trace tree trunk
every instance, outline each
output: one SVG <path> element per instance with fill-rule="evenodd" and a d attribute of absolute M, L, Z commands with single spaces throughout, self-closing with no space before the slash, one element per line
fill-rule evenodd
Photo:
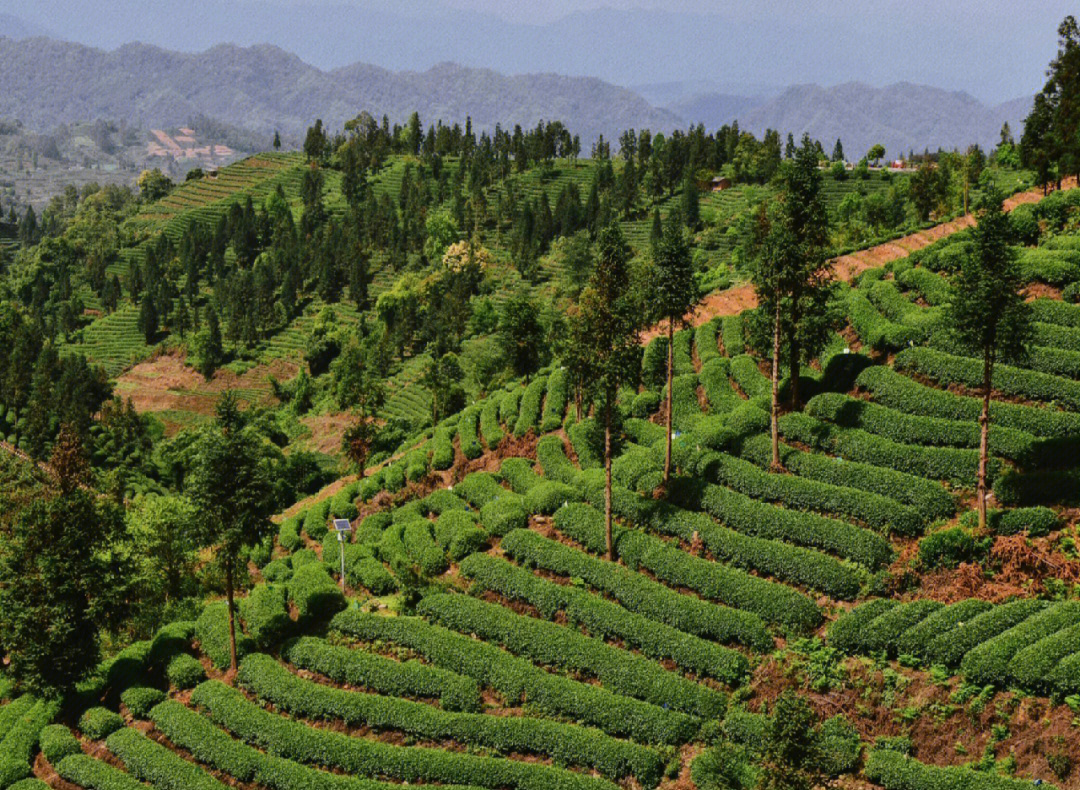
<path fill-rule="evenodd" d="M 608 561 L 615 561 L 612 524 L 612 492 L 611 429 L 611 397 L 606 397 L 605 402 L 605 447 L 604 451 L 605 471 L 605 536 Z"/>
<path fill-rule="evenodd" d="M 672 395 L 673 373 L 673 351 L 674 317 L 669 318 L 667 360 L 667 389 L 666 440 L 665 459 L 663 481 L 665 490 L 670 479 L 672 451 L 672 406 L 673 400 Z"/>
<path fill-rule="evenodd" d="M 232 556 L 226 556 L 226 583 L 227 613 L 230 643 L 230 675 L 235 676 L 237 669 L 237 646 L 235 628 L 234 605 L 233 560 Z"/>
<path fill-rule="evenodd" d="M 790 405 L 792 410 L 797 410 L 800 405 L 800 386 L 801 372 L 799 359 L 800 355 L 800 349 L 796 339 L 793 336 L 790 343 L 789 364 L 789 395 Z M 794 316 L 796 326 L 798 321 L 798 317 Z"/>
<path fill-rule="evenodd" d="M 774 318 L 773 343 L 772 377 L 771 398 L 771 423 L 772 461 L 771 465 L 774 470 L 781 468 L 779 456 L 779 433 L 778 428 L 779 406 L 779 379 L 780 357 L 780 309 L 778 298 Z"/>
<path fill-rule="evenodd" d="M 583 398 L 582 391 L 582 387 L 578 385 L 575 391 L 576 421 L 580 423 L 582 419 L 582 402 Z"/>
<path fill-rule="evenodd" d="M 984 358 L 983 404 L 979 420 L 980 428 L 980 442 L 977 481 L 977 494 L 978 524 L 980 531 L 985 530 L 987 519 L 987 509 L 986 502 L 987 496 L 986 483 L 988 459 L 988 441 L 989 411 L 991 391 L 992 367 L 991 351 L 985 350 Z"/>

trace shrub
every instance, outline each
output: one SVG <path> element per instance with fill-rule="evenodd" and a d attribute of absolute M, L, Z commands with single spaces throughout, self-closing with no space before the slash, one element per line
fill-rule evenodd
<path fill-rule="evenodd" d="M 67 756 L 83 753 L 80 743 L 67 726 L 57 724 L 44 727 L 39 737 L 39 743 L 41 751 L 45 757 L 54 767 Z"/>
<path fill-rule="evenodd" d="M 516 614 L 501 606 L 460 595 L 435 595 L 424 599 L 419 606 L 420 613 L 458 632 L 475 635 L 486 641 L 500 644 L 511 652 L 541 665 L 556 666 L 596 677 L 605 688 L 658 705 L 665 705 L 691 715 L 714 716 L 723 710 L 725 698 L 716 692 L 663 669 L 660 665 L 564 626 Z"/>
<path fill-rule="evenodd" d="M 418 482 L 428 475 L 429 467 L 429 463 L 428 452 L 426 447 L 416 449 L 408 453 L 405 457 L 404 462 L 407 480 L 411 482 Z"/>
<path fill-rule="evenodd" d="M 300 535 L 300 529 L 303 513 L 286 518 L 279 527 L 278 540 L 279 544 L 285 549 L 290 552 L 296 551 L 303 545 L 303 541 Z"/>
<path fill-rule="evenodd" d="M 479 408 L 472 406 L 462 411 L 458 426 L 458 433 L 461 451 L 469 460 L 479 458 L 483 453 L 484 449 L 478 437 Z"/>
<path fill-rule="evenodd" d="M 88 739 L 99 740 L 103 739 L 123 726 L 123 720 L 119 714 L 102 707 L 94 707 L 87 710 L 81 717 L 79 723 L 79 728 Z"/>
<path fill-rule="evenodd" d="M 980 428 L 976 422 L 950 420 L 942 418 L 913 415 L 838 393 L 824 393 L 814 397 L 807 404 L 805 412 L 816 418 L 829 421 L 848 428 L 859 428 L 899 443 L 967 448 L 977 449 L 980 444 Z M 989 453 L 1026 465 L 1037 459 L 1039 446 L 1035 435 L 1011 428 L 992 424 L 989 429 Z"/>
<path fill-rule="evenodd" d="M 646 387 L 658 388 L 666 384 L 666 368 L 668 345 L 666 334 L 656 337 L 646 345 L 642 358 L 642 380 Z"/>
<path fill-rule="evenodd" d="M 739 569 L 695 557 L 652 536 L 633 530 L 620 529 L 613 530 L 617 553 L 632 570 L 643 567 L 665 582 L 694 590 L 707 598 L 756 614 L 767 622 L 780 623 L 795 631 L 808 630 L 822 621 L 820 611 L 809 599 L 791 588 L 753 576 Z M 571 505 L 556 514 L 556 526 L 595 553 L 603 552 L 605 548 L 601 514 L 593 508 L 574 512 Z M 652 513 L 639 511 L 634 507 L 641 501 L 624 489 L 614 489 L 613 506 L 619 516 L 641 523 L 652 518 Z M 657 520 L 662 521 L 666 516 L 660 515 Z"/>
<path fill-rule="evenodd" d="M 919 559 L 924 568 L 930 569 L 941 568 L 955 568 L 962 563 L 975 561 L 985 554 L 988 547 L 988 541 L 977 541 L 966 529 L 955 527 L 938 531 L 922 538 L 919 544 Z"/>
<path fill-rule="evenodd" d="M 912 327 L 891 321 L 883 316 L 870 301 L 863 289 L 850 289 L 847 298 L 847 317 L 852 327 L 864 344 L 879 352 L 895 351 L 908 346 L 920 339 L 920 332 Z"/>
<path fill-rule="evenodd" d="M 448 565 L 444 550 L 436 542 L 433 535 L 431 522 L 425 519 L 415 519 L 406 523 L 402 532 L 402 539 L 407 555 L 419 566 L 422 573 L 426 576 L 437 576 L 446 572 Z"/>
<path fill-rule="evenodd" d="M 383 489 L 391 493 L 395 493 L 402 490 L 405 486 L 407 481 L 406 469 L 404 464 L 400 462 L 396 462 L 388 465 L 382 471 L 382 479 L 381 484 Z"/>
<path fill-rule="evenodd" d="M 721 337 L 726 356 L 732 358 L 745 353 L 745 343 L 742 315 L 724 316 L 721 320 Z"/>
<path fill-rule="evenodd" d="M 544 481 L 529 490 L 524 497 L 524 506 L 528 512 L 536 514 L 551 515 L 569 502 L 580 501 L 580 497 L 577 490 L 566 484 L 554 481 Z"/>
<path fill-rule="evenodd" d="M 1025 533 L 1032 537 L 1042 537 L 1059 528 L 1062 521 L 1050 507 L 1024 507 L 1007 510 L 989 510 L 987 514 L 987 526 L 999 535 L 1010 535 Z M 974 528 L 977 524 L 977 510 L 965 512 L 961 518 L 961 523 L 968 528 Z"/>
<path fill-rule="evenodd" d="M 479 508 L 496 499 L 509 495 L 508 491 L 500 486 L 492 474 L 484 472 L 472 472 L 454 487 L 453 491 L 474 507 Z"/>
<path fill-rule="evenodd" d="M 919 340 L 925 340 L 933 330 L 943 322 L 940 308 L 920 308 L 904 297 L 892 281 L 879 280 L 869 287 L 868 294 L 870 299 L 888 319 L 898 322 L 914 330 Z"/>
<path fill-rule="evenodd" d="M 646 390 L 636 395 L 632 402 L 630 412 L 633 417 L 643 419 L 648 417 L 659 409 L 661 402 L 661 397 L 660 393 L 653 390 Z"/>
<path fill-rule="evenodd" d="M 746 403 L 733 389 L 730 382 L 730 361 L 726 358 L 718 357 L 710 360 L 703 365 L 699 375 L 699 379 L 708 401 L 711 412 L 717 414 L 725 414 Z"/>
<path fill-rule="evenodd" d="M 226 602 L 216 602 L 207 605 L 196 622 L 196 636 L 199 641 L 201 652 L 208 656 L 215 667 L 222 669 L 230 666 L 230 645 L 226 606 Z M 237 660 L 247 653 L 255 649 L 254 642 L 240 632 L 239 625 L 237 625 Z"/>
<path fill-rule="evenodd" d="M 506 458 L 500 466 L 499 475 L 502 481 L 506 482 L 515 493 L 524 494 L 544 480 L 533 469 L 533 465 L 527 458 Z"/>
<path fill-rule="evenodd" d="M 703 366 L 711 360 L 721 358 L 718 345 L 719 337 L 718 332 L 721 319 L 715 318 L 698 326 L 694 332 L 694 345 L 697 352 L 699 362 Z"/>
<path fill-rule="evenodd" d="M 107 748 L 122 761 L 130 774 L 146 782 L 158 790 L 222 790 L 225 786 L 207 774 L 197 765 L 186 760 L 174 752 L 135 730 L 124 728 L 109 737 L 106 743 Z"/>
<path fill-rule="evenodd" d="M 868 367 L 859 376 L 855 384 L 871 393 L 876 402 L 903 412 L 976 423 L 983 404 L 979 398 L 962 396 L 923 385 L 908 378 L 885 366 Z M 991 424 L 1012 428 L 1042 437 L 1068 437 L 1080 434 L 1080 415 L 1054 411 L 1049 409 L 992 401 L 990 410 Z"/>
<path fill-rule="evenodd" d="M 847 488 L 796 476 L 771 474 L 748 462 L 723 454 L 716 453 L 703 456 L 708 459 L 698 466 L 699 474 L 708 479 L 727 486 L 750 497 L 780 503 L 787 507 L 850 516 L 880 531 L 911 535 L 921 532 L 923 520 L 915 510 L 886 497 L 857 489 Z"/>
<path fill-rule="evenodd" d="M 868 623 L 857 636 L 856 648 L 862 652 L 875 654 L 883 651 L 891 657 L 896 657 L 898 640 L 903 634 L 942 608 L 942 604 L 932 601 L 915 601 L 889 609 Z"/>
<path fill-rule="evenodd" d="M 481 522 L 488 533 L 497 537 L 504 535 L 515 529 L 527 527 L 529 520 L 529 515 L 520 497 L 507 495 L 486 503 L 481 509 L 480 514 Z"/>
<path fill-rule="evenodd" d="M 320 542 L 328 529 L 328 522 L 330 511 L 330 500 L 326 499 L 309 507 L 305 513 L 303 524 L 303 532 L 313 541 Z"/>
<path fill-rule="evenodd" d="M 510 429 L 515 425 L 519 413 L 520 403 L 525 391 L 524 386 L 514 385 L 503 398 L 500 404 L 499 413 L 502 423 Z"/>
<path fill-rule="evenodd" d="M 927 659 L 930 664 L 936 663 L 952 667 L 958 665 L 968 652 L 974 648 L 1022 622 L 1045 607 L 1046 602 L 1035 600 L 1018 600 L 987 611 L 934 639 L 927 648 Z"/>
<path fill-rule="evenodd" d="M 301 621 L 327 618 L 346 606 L 346 601 L 340 590 L 320 564 L 308 564 L 296 570 L 292 578 L 287 584 L 289 598 L 297 608 Z"/>
<path fill-rule="evenodd" d="M 233 733 L 238 740 L 256 745 L 277 756 L 339 770 L 347 774 L 386 777 L 414 783 L 466 783 L 492 788 L 536 788 L 556 786 L 574 790 L 599 790 L 600 781 L 559 768 L 422 747 L 407 747 L 381 743 L 308 726 L 304 722 L 289 720 L 248 701 L 241 692 L 217 682 L 208 682 L 199 687 L 193 695 L 192 702 L 205 708 L 213 721 Z"/>
<path fill-rule="evenodd" d="M 509 704 L 515 704 L 525 696 L 537 710 L 549 715 L 569 718 L 596 726 L 611 735 L 626 735 L 646 743 L 682 743 L 692 737 L 698 725 L 692 717 L 548 672 L 527 660 L 511 655 L 497 646 L 432 625 L 415 618 L 388 618 L 365 614 L 355 610 L 347 610 L 335 617 L 332 626 L 343 633 L 367 641 L 378 640 L 387 641 L 412 649 L 436 666 L 462 673 L 501 692 Z"/>
<path fill-rule="evenodd" d="M 915 291 L 931 306 L 943 306 L 951 301 L 951 289 L 947 280 L 941 275 L 922 267 L 912 267 L 896 276 L 897 281 L 906 287 Z"/>
<path fill-rule="evenodd" d="M 578 463 L 582 469 L 599 468 L 603 463 L 603 451 L 604 441 L 603 428 L 595 419 L 587 418 L 575 424 L 568 429 L 567 433 L 578 459 Z"/>
<path fill-rule="evenodd" d="M 90 790 L 145 790 L 146 786 L 124 772 L 105 763 L 96 760 L 84 754 L 67 756 L 55 767 L 61 778 L 76 786 Z"/>
<path fill-rule="evenodd" d="M 914 760 L 896 751 L 878 748 L 870 751 L 864 771 L 867 778 L 887 790 L 937 790 L 942 787 L 951 790 L 1020 790 L 1031 786 L 1030 780 L 1018 780 L 966 768 L 929 766 Z M 1050 790 L 1054 790 L 1053 785 L 1044 785 Z"/>
<path fill-rule="evenodd" d="M 126 689 L 121 696 L 121 700 L 135 718 L 145 719 L 152 708 L 165 699 L 165 693 L 155 688 L 140 686 Z"/>
<path fill-rule="evenodd" d="M 453 465 L 454 457 L 454 449 L 452 439 L 454 432 L 453 428 L 441 426 L 435 429 L 431 444 L 432 453 L 431 464 L 433 469 L 441 471 L 449 469 Z"/>
<path fill-rule="evenodd" d="M 173 657 L 166 667 L 166 678 L 171 685 L 180 690 L 192 688 L 205 679 L 206 674 L 200 662 L 188 653 L 180 653 Z M 229 660 L 226 655 L 224 666 L 228 666 Z"/>
<path fill-rule="evenodd" d="M 859 563 L 873 570 L 892 560 L 893 552 L 887 539 L 870 531 L 845 522 L 763 503 L 723 486 L 690 484 L 681 486 L 678 492 L 680 500 L 697 504 L 708 513 L 733 529 L 759 537 L 788 541 L 795 544 L 824 550 Z M 701 535 L 708 542 L 706 535 Z"/>
<path fill-rule="evenodd" d="M 1009 222 L 1013 243 L 1025 246 L 1033 245 L 1038 242 L 1041 230 L 1035 215 L 1035 209 L 1031 204 L 1015 206 L 1009 215 Z"/>
<path fill-rule="evenodd" d="M 383 532 L 392 523 L 392 516 L 389 512 L 384 511 L 368 515 L 360 524 L 356 533 L 356 538 L 358 543 L 377 543 Z"/>
<path fill-rule="evenodd" d="M 338 683 L 343 683 L 393 697 L 437 698 L 444 710 L 461 711 L 480 711 L 480 689 L 474 679 L 414 660 L 398 661 L 365 651 L 334 645 L 320 639 L 305 637 L 286 643 L 281 656 L 296 667 L 321 674 Z"/>
<path fill-rule="evenodd" d="M 273 560 L 262 569 L 262 575 L 265 581 L 272 583 L 286 582 L 292 574 L 291 560 L 287 557 Z"/>
<path fill-rule="evenodd" d="M 50 790 L 50 786 L 42 780 L 37 778 L 27 778 L 18 781 L 8 786 L 8 790 Z"/>
<path fill-rule="evenodd" d="M 504 753 L 536 753 L 551 757 L 558 762 L 595 768 L 613 780 L 640 773 L 648 784 L 656 784 L 662 765 L 659 755 L 644 747 L 617 740 L 598 732 L 574 726 L 527 717 L 494 717 L 481 714 L 442 711 L 422 703 L 331 688 L 297 677 L 268 656 L 255 654 L 246 658 L 238 676 L 239 685 L 294 716 L 343 722 L 347 725 L 397 730 L 416 737 L 434 741 L 451 740 L 461 744 L 491 748 Z"/>
<path fill-rule="evenodd" d="M 773 642 L 760 619 L 751 613 L 731 609 L 678 593 L 636 572 L 613 563 L 598 559 L 527 530 L 516 530 L 503 540 L 501 547 L 506 553 L 525 565 L 535 567 L 570 578 L 580 578 L 591 587 L 610 596 L 631 611 L 685 632 L 721 643 L 737 642 L 759 651 L 771 650 Z M 587 505 L 572 504 L 558 512 L 555 520 L 557 528 L 579 540 L 585 530 L 594 529 L 597 512 Z M 561 603 L 562 598 L 552 598 L 552 604 Z"/>
<path fill-rule="evenodd" d="M 513 430 L 514 436 L 520 437 L 537 428 L 541 415 L 542 403 L 547 384 L 546 378 L 538 375 L 526 388 L 521 400 L 517 418 Z"/>
<path fill-rule="evenodd" d="M 992 383 L 994 389 L 1004 394 L 1042 401 L 1058 403 L 1073 411 L 1080 409 L 1080 382 L 1065 379 L 1057 376 L 998 363 L 994 368 Z M 958 384 L 971 388 L 982 387 L 982 362 L 976 359 L 949 354 L 930 348 L 909 348 L 896 356 L 895 365 L 898 370 L 912 371 L 928 377 L 942 385 Z"/>
<path fill-rule="evenodd" d="M 540 432 L 547 432 L 559 429 L 562 425 L 568 402 L 569 375 L 564 366 L 553 371 L 547 381 L 547 392 L 543 408 L 542 418 L 540 424 Z"/>
<path fill-rule="evenodd" d="M 1050 695 L 1056 693 L 1063 696 L 1073 693 L 1080 684 L 1080 677 L 1073 675 L 1070 686 L 1058 683 L 1058 672 L 1070 657 L 1080 658 L 1080 624 L 1073 624 L 1049 634 L 1018 650 L 1009 662 L 1008 673 L 1020 687 L 1039 693 Z M 1025 634 L 1029 639 L 1032 634 Z"/>
<path fill-rule="evenodd" d="M 589 634 L 595 637 L 621 640 L 626 645 L 635 647 L 644 655 L 657 660 L 670 660 L 683 669 L 705 675 L 730 684 L 737 684 L 746 674 L 749 665 L 742 655 L 631 612 L 598 596 L 579 590 L 567 588 L 536 576 L 503 560 L 486 555 L 473 555 L 462 566 L 462 572 L 481 588 L 493 591 L 508 599 L 523 601 L 535 606 L 548 619 L 560 609 L 565 609 L 569 621 L 585 625 Z"/>
<path fill-rule="evenodd" d="M 895 651 L 897 655 L 909 655 L 923 658 L 927 656 L 931 644 L 934 640 L 993 608 L 991 603 L 975 599 L 968 599 L 946 607 L 938 609 L 902 634 L 898 640 Z"/>
<path fill-rule="evenodd" d="M 358 510 L 354 502 L 358 487 L 346 486 L 334 495 L 330 501 L 330 514 L 333 518 L 346 519 L 351 521 L 357 518 L 359 514 Z"/>
<path fill-rule="evenodd" d="M 857 652 L 861 647 L 864 632 L 867 626 L 877 618 L 898 606 L 898 602 L 887 599 L 876 599 L 856 607 L 836 620 L 828 629 L 827 637 L 829 645 L 845 652 Z"/>
<path fill-rule="evenodd" d="M 1080 278 L 1080 251 L 1038 248 L 1022 250 L 1019 259 L 1021 275 L 1026 282 L 1036 281 L 1059 287 Z"/>
<path fill-rule="evenodd" d="M 961 670 L 970 682 L 980 685 L 995 683 L 1004 684 L 1010 676 L 1011 662 L 1018 652 L 1061 630 L 1080 624 L 1080 602 L 1061 602 L 1048 607 L 992 638 L 981 643 L 966 654 L 961 663 Z M 1025 660 L 1032 657 L 1029 653 L 1016 667 L 1028 682 L 1034 682 L 1038 677 L 1032 677 L 1032 670 L 1038 666 L 1030 664 Z"/>
<path fill-rule="evenodd" d="M 292 625 L 287 606 L 287 585 L 261 584 L 255 586 L 247 598 L 241 600 L 240 609 L 248 632 L 257 645 L 264 648 L 281 641 Z M 335 545 L 339 541 L 335 535 L 328 534 L 323 546 L 332 541 Z M 324 562 L 327 558 L 327 553 L 324 547 Z"/>
<path fill-rule="evenodd" d="M 859 429 L 843 429 L 822 422 L 804 413 L 789 413 L 781 417 L 779 428 L 785 438 L 803 443 L 850 460 L 884 467 L 934 480 L 949 480 L 970 486 L 975 485 L 979 451 L 944 447 L 928 447 L 899 443 Z M 993 480 L 1000 470 L 1000 462 L 992 458 L 988 466 L 988 479 Z"/>
<path fill-rule="evenodd" d="M 485 444 L 491 449 L 497 447 L 505 435 L 499 422 L 499 407 L 506 394 L 503 390 L 492 393 L 485 399 L 480 412 L 480 431 Z"/>
<path fill-rule="evenodd" d="M 913 508 L 927 521 L 953 515 L 955 504 L 950 494 L 938 483 L 893 470 L 857 462 L 837 463 L 834 459 L 818 454 L 804 452 L 782 444 L 781 449 L 781 462 L 788 471 L 801 476 L 837 485 L 859 489 L 892 498 Z M 768 435 L 757 435 L 744 440 L 741 450 L 743 456 L 760 467 L 767 467 L 771 461 L 771 449 Z"/>
<path fill-rule="evenodd" d="M 744 394 L 752 401 L 757 399 L 763 402 L 771 398 L 771 383 L 768 377 L 761 373 L 756 362 L 751 356 L 745 354 L 731 358 L 730 363 L 730 376 L 737 383 Z"/>

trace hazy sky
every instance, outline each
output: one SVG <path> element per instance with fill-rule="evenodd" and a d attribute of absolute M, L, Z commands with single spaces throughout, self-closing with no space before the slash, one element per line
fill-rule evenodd
<path fill-rule="evenodd" d="M 1066 14 L 1078 11 L 1075 0 L 705 0 L 107 0 L 0 0 L 0 12 L 8 12 L 64 38 L 108 49 L 135 41 L 183 51 L 200 51 L 218 43 L 275 44 L 326 70 L 359 61 L 397 70 L 423 70 L 446 60 L 508 73 L 548 72 L 595 77 L 626 86 L 673 82 L 709 84 L 725 93 L 765 92 L 795 83 L 814 82 L 825 85 L 858 80 L 877 86 L 906 81 L 966 91 L 991 104 L 1031 94 L 1041 87 L 1046 67 L 1056 48 L 1056 28 Z"/>

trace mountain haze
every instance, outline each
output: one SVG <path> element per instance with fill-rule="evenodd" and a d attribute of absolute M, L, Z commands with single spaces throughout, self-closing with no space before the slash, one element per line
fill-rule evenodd
<path fill-rule="evenodd" d="M 542 119 L 566 121 L 586 142 L 601 133 L 611 136 L 628 127 L 672 128 L 680 122 L 674 114 L 654 108 L 634 92 L 591 78 L 576 78 L 547 74 L 506 77 L 493 71 L 442 63 L 424 72 L 394 72 L 373 65 L 357 64 L 325 72 L 274 46 L 219 45 L 197 55 L 173 52 L 142 44 L 127 44 L 111 53 L 73 43 L 39 38 L 21 41 L 0 40 L 0 116 L 17 117 L 32 128 L 45 129 L 74 120 L 105 118 L 144 127 L 180 125 L 200 114 L 256 132 L 270 134 L 276 129 L 297 139 L 316 117 L 334 128 L 365 110 L 380 118 L 385 112 L 392 121 L 403 121 L 415 109 L 425 121 L 463 122 L 470 114 L 477 129 L 492 129 L 496 123 L 534 125 Z"/>
<path fill-rule="evenodd" d="M 840 137 L 849 159 L 860 157 L 874 143 L 882 143 L 890 156 L 905 156 L 911 149 L 919 153 L 925 148 L 963 148 L 975 142 L 988 149 L 998 141 L 1002 124 L 1007 121 L 1018 138 L 1021 131 L 1023 119 L 1031 109 L 1032 97 L 1027 97 L 989 107 L 968 94 L 908 83 L 898 83 L 880 88 L 853 82 L 826 88 L 816 85 L 799 85 L 790 87 L 780 95 L 738 115 L 741 128 L 760 134 L 767 128 L 790 132 L 798 139 L 804 131 L 820 141 L 830 150 L 833 142 Z M 701 118 L 702 122 L 721 120 Z"/>

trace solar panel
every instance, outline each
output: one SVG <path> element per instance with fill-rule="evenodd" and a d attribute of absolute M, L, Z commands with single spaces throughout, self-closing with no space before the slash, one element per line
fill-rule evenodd
<path fill-rule="evenodd" d="M 333 519 L 334 530 L 340 533 L 351 532 L 352 528 L 350 521 L 347 519 Z"/>

